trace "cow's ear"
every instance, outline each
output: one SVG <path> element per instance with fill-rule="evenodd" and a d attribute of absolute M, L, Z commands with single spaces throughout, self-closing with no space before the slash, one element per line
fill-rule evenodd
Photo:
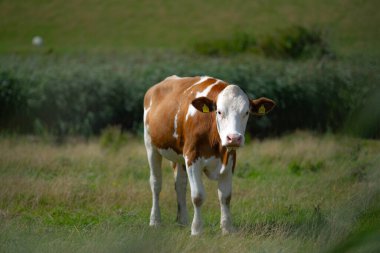
<path fill-rule="evenodd" d="M 250 112 L 254 115 L 260 116 L 264 115 L 268 113 L 274 108 L 276 104 L 273 100 L 263 97 L 260 98 L 252 100 L 250 100 Z"/>
<path fill-rule="evenodd" d="M 216 110 L 216 106 L 215 102 L 206 97 L 201 97 L 197 98 L 192 101 L 192 105 L 198 110 L 204 113 L 206 113 L 211 112 Z"/>

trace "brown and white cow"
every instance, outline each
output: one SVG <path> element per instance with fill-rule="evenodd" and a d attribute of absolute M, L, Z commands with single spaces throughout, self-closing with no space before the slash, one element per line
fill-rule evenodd
<path fill-rule="evenodd" d="M 202 181 L 202 171 L 208 178 L 218 181 L 218 193 L 221 209 L 221 226 L 223 233 L 231 233 L 233 229 L 229 207 L 231 198 L 232 186 L 232 175 L 236 161 L 236 149 L 244 145 L 244 135 L 249 113 L 256 115 L 262 115 L 272 110 L 275 104 L 272 100 L 265 98 L 250 100 L 244 91 L 239 87 L 211 77 L 183 77 L 171 76 L 149 89 L 145 95 L 144 102 L 144 137 L 150 169 L 150 182 L 153 198 L 153 205 L 151 210 L 150 225 L 154 226 L 160 223 L 159 197 L 162 183 L 161 170 L 162 156 L 173 162 L 178 205 L 177 222 L 183 225 L 187 224 L 188 218 L 186 203 L 186 186 L 188 177 L 190 184 L 192 201 L 194 208 L 194 216 L 191 229 L 191 235 L 198 235 L 202 229 L 202 222 L 200 208 L 205 199 L 205 193 Z"/>

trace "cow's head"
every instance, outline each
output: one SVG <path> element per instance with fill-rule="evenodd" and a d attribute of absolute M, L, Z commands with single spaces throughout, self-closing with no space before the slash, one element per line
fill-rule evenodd
<path fill-rule="evenodd" d="M 192 105 L 198 110 L 204 113 L 215 111 L 217 128 L 222 145 L 228 148 L 237 148 L 244 145 L 244 135 L 248 119 L 250 113 L 254 115 L 265 115 L 274 108 L 276 102 L 264 97 L 252 100 L 248 98 L 245 92 L 236 85 L 230 85 L 221 91 L 217 98 L 217 102 L 212 100 L 207 97 L 200 97 L 193 100 Z"/>

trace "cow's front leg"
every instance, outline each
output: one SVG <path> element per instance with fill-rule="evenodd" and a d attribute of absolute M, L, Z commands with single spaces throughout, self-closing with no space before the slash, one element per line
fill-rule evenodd
<path fill-rule="evenodd" d="M 228 234 L 234 232 L 235 230 L 232 224 L 232 222 L 230 210 L 230 203 L 232 191 L 232 171 L 230 170 L 225 173 L 221 175 L 218 181 L 218 194 L 221 210 L 221 220 L 220 225 L 223 234 Z"/>
<path fill-rule="evenodd" d="M 192 224 L 191 229 L 191 234 L 194 235 L 199 235 L 202 231 L 203 224 L 201 216 L 201 206 L 203 203 L 205 199 L 205 192 L 202 181 L 201 177 L 202 175 L 201 170 L 202 170 L 201 166 L 197 163 L 193 163 L 189 165 L 187 162 L 187 170 L 189 182 L 190 183 L 191 193 L 192 202 L 194 207 L 194 215 Z"/>

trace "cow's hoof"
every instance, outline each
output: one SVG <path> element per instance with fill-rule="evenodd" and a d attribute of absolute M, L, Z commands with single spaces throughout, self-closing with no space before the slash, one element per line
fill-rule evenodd
<path fill-rule="evenodd" d="M 191 236 L 199 236 L 202 232 L 202 226 L 192 226 L 191 231 Z"/>
<path fill-rule="evenodd" d="M 151 220 L 149 224 L 149 226 L 154 227 L 158 227 L 159 226 L 161 222 L 159 222 L 161 221 Z"/>
<path fill-rule="evenodd" d="M 200 235 L 201 235 L 202 232 L 200 231 L 192 231 L 191 234 L 192 237 L 196 237 Z"/>
<path fill-rule="evenodd" d="M 182 226 L 184 227 L 188 225 L 188 219 L 186 218 L 177 218 L 176 221 L 177 225 Z"/>
<path fill-rule="evenodd" d="M 181 227 L 187 227 L 188 225 L 188 223 L 176 222 L 177 225 Z"/>
<path fill-rule="evenodd" d="M 236 229 L 232 226 L 228 227 L 222 227 L 222 235 L 227 235 L 232 234 L 236 232 Z"/>

